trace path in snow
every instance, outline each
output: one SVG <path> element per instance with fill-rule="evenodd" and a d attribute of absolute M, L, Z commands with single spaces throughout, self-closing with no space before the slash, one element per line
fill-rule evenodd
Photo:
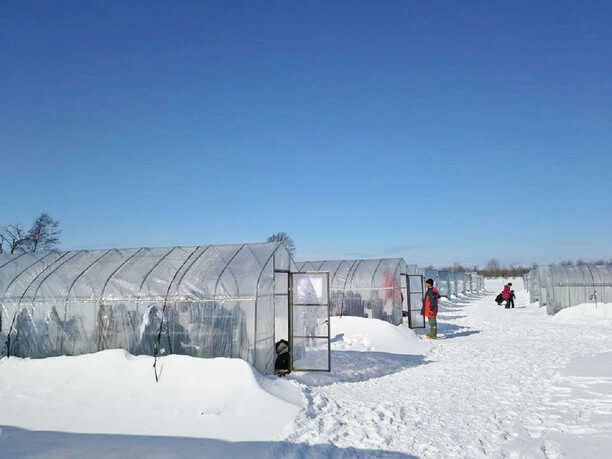
<path fill-rule="evenodd" d="M 357 382 L 336 382 L 325 386 L 305 388 L 309 406 L 297 417 L 286 441 L 295 444 L 328 444 L 332 457 L 336 447 L 404 452 L 413 455 L 429 457 L 559 457 L 589 452 L 588 457 L 602 456 L 612 447 L 612 378 L 603 374 L 583 374 L 564 367 L 579 362 L 582 356 L 600 353 L 608 359 L 612 350 L 612 339 L 609 328 L 556 323 L 536 306 L 528 306 L 528 294 L 517 285 L 517 306 L 513 311 L 496 306 L 493 299 L 503 285 L 488 284 L 491 293 L 464 297 L 442 304 L 438 320 L 443 339 L 431 343 L 431 352 L 419 365 L 399 368 L 392 374 Z M 274 454 L 293 457 L 311 456 L 306 448 L 296 450 L 282 443 Z M 587 372 L 604 365 L 602 358 L 597 356 Z"/>

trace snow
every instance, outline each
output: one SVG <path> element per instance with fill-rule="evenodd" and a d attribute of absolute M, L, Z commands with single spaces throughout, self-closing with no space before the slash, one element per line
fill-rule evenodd
<path fill-rule="evenodd" d="M 151 356 L 133 356 L 122 350 L 108 350 L 99 353 L 72 357 L 57 357 L 45 359 L 4 358 L 0 364 L 0 424 L 35 430 L 48 430 L 82 433 L 174 436 L 218 438 L 235 441 L 274 439 L 298 412 L 303 404 L 287 387 L 280 397 L 278 387 L 274 396 L 260 385 L 256 373 L 247 362 L 237 359 L 201 359 L 177 355 L 159 358 L 160 382 L 156 383 L 153 374 Z"/>
<path fill-rule="evenodd" d="M 344 383 L 340 374 L 337 382 L 310 389 L 308 409 L 298 415 L 288 441 L 315 444 L 331 443 L 340 447 L 357 446 L 374 450 L 395 451 L 425 457 L 555 457 L 584 450 L 589 452 L 589 457 L 605 457 L 612 444 L 612 401 L 606 387 L 588 386 L 589 395 L 574 397 L 575 390 L 586 383 L 565 368 L 581 356 L 612 349 L 612 336 L 602 328 L 594 329 L 587 324 L 573 325 L 558 324 L 537 305 L 530 305 L 520 279 L 500 280 L 487 282 L 489 292 L 442 302 L 438 318 L 439 330 L 445 338 L 429 343 L 431 350 L 415 365 L 395 368 L 381 375 L 360 381 Z M 495 304 L 494 299 L 507 281 L 512 281 L 517 295 L 516 308 L 508 310 Z M 602 366 L 602 353 L 594 356 L 589 368 Z"/>
<path fill-rule="evenodd" d="M 555 321 L 559 323 L 571 324 L 582 323 L 589 323 L 594 325 L 607 326 L 612 326 L 612 303 L 586 303 L 563 309 L 553 316 Z"/>
<path fill-rule="evenodd" d="M 332 330 L 331 348 L 332 372 L 310 373 L 294 373 L 290 378 L 311 386 L 319 386 L 331 384 L 364 381 L 402 370 L 422 363 L 429 348 L 429 344 L 417 336 L 414 331 L 403 325 L 396 326 L 382 320 L 346 316 L 331 318 L 330 330 Z"/>
<path fill-rule="evenodd" d="M 0 364 L 0 425 L 0 457 L 62 457 L 71 456 L 120 457 L 281 457 L 285 458 L 352 457 L 505 457 L 509 458 L 608 457 L 612 444 L 612 332 L 588 307 L 576 306 L 553 316 L 529 301 L 520 279 L 512 280 L 517 297 L 514 310 L 497 306 L 493 300 L 508 279 L 487 280 L 487 292 L 442 301 L 438 321 L 441 340 L 424 340 L 425 329 L 415 331 L 376 320 L 350 317 L 332 318 L 332 373 L 295 373 L 285 378 L 263 377 L 241 360 L 225 359 L 202 360 L 179 356 L 164 357 L 160 384 L 155 385 L 149 357 L 133 357 L 119 351 L 106 351 L 95 355 L 37 360 L 5 359 Z"/>
<path fill-rule="evenodd" d="M 331 317 L 331 330 L 333 330 L 332 348 L 338 350 L 367 351 L 385 352 L 395 354 L 425 354 L 429 349 L 429 345 L 417 336 L 415 332 L 404 326 L 395 326 L 382 320 L 372 319 L 367 320 L 362 318 L 345 316 L 346 317 Z"/>

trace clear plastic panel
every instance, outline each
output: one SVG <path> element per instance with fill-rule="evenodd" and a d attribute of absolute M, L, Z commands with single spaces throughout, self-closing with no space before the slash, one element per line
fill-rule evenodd
<path fill-rule="evenodd" d="M 330 365 L 328 339 L 314 338 L 296 338 L 293 342 L 293 370 L 304 370 L 330 371 Z"/>
<path fill-rule="evenodd" d="M 274 344 L 275 322 L 274 269 L 274 260 L 271 258 L 260 273 L 257 291 L 256 320 L 255 326 L 256 328 L 256 368 L 263 373 L 272 373 L 274 370 L 274 362 L 276 357 L 276 353 Z"/>
<path fill-rule="evenodd" d="M 441 296 L 443 296 L 448 297 L 450 293 L 449 294 L 448 282 L 446 281 L 440 281 L 438 284 L 438 289 Z"/>
<path fill-rule="evenodd" d="M 362 317 L 367 316 L 384 320 L 397 324 L 402 323 L 402 305 L 405 301 L 402 292 L 401 275 L 406 273 L 406 266 L 403 259 L 376 259 L 372 260 L 341 260 L 305 262 L 299 265 L 304 269 L 316 269 L 330 272 L 331 299 L 331 313 L 335 315 L 350 315 Z"/>
<path fill-rule="evenodd" d="M 331 263 L 324 265 L 325 269 L 330 271 L 330 284 L 331 288 L 342 289 L 345 285 L 354 263 L 350 262 L 352 261 L 343 260 L 336 264 Z"/>
<path fill-rule="evenodd" d="M 337 316 L 347 316 L 366 317 L 366 302 L 361 294 L 357 292 L 351 291 L 344 292 L 340 291 L 331 291 L 331 303 L 330 314 Z"/>
<path fill-rule="evenodd" d="M 317 271 L 318 269 L 318 263 L 316 266 L 315 263 L 309 262 L 300 262 L 296 264 L 298 273 L 299 272 L 312 271 Z"/>
<path fill-rule="evenodd" d="M 275 252 L 274 257 L 274 270 L 283 270 L 288 271 L 290 267 L 290 256 L 288 251 L 283 246 L 279 246 L 281 247 Z"/>
<path fill-rule="evenodd" d="M 275 332 L 274 341 L 277 342 L 282 339 L 289 341 L 289 332 L 288 328 L 289 324 L 289 311 L 288 296 L 285 295 L 281 296 L 274 296 L 275 306 Z"/>
<path fill-rule="evenodd" d="M 410 322 L 411 328 L 424 328 L 425 326 L 425 317 L 419 313 L 421 312 L 419 311 L 414 311 L 414 310 L 410 312 Z"/>
<path fill-rule="evenodd" d="M 319 336 L 317 337 L 328 336 L 329 332 L 329 320 L 328 322 L 329 311 L 327 306 L 304 306 L 294 305 L 292 309 L 292 327 L 294 336 Z"/>
<path fill-rule="evenodd" d="M 409 275 L 410 283 L 410 292 L 423 292 L 423 281 L 421 276 L 417 276 L 411 275 L 410 277 Z"/>
<path fill-rule="evenodd" d="M 61 256 L 61 254 L 56 252 L 52 252 L 45 254 L 24 254 L 18 257 L 14 254 L 6 255 L 0 255 L 0 297 L 5 299 L 14 298 L 19 299 L 27 286 L 31 283 L 37 275 Z"/>
<path fill-rule="evenodd" d="M 406 275 L 402 275 L 400 279 L 402 292 L 402 311 L 407 312 L 408 312 L 409 301 L 407 292 L 408 290 L 408 278 Z"/>
<path fill-rule="evenodd" d="M 312 304 L 328 304 L 329 300 L 328 295 L 328 273 L 295 273 L 293 276 L 293 303 L 297 305 Z"/>
<path fill-rule="evenodd" d="M 49 273 L 67 257 L 73 255 L 69 253 L 62 253 L 52 252 L 46 255 L 31 256 L 20 258 L 13 263 L 5 266 L 0 273 L 0 284 L 4 287 L 0 293 L 5 301 L 19 301 L 23 299 L 31 299 L 33 295 L 28 295 L 29 288 L 40 279 Z"/>
<path fill-rule="evenodd" d="M 288 273 L 281 273 L 277 272 L 275 275 L 275 289 L 274 294 L 280 294 L 287 295 L 289 287 L 288 281 L 289 275 Z"/>

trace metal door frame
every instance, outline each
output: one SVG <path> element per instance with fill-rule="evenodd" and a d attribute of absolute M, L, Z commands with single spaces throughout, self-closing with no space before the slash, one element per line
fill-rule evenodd
<path fill-rule="evenodd" d="M 421 281 L 421 299 L 420 306 L 422 307 L 425 291 L 424 284 L 424 276 L 419 274 L 406 274 L 407 277 L 406 282 L 407 280 L 408 303 L 408 318 L 409 328 L 414 329 L 422 328 L 426 328 L 425 319 L 423 316 L 423 326 L 413 326 L 412 321 L 412 317 L 411 313 L 413 309 L 412 308 L 411 293 L 410 281 L 410 277 L 419 277 Z M 420 292 L 414 292 L 415 294 Z"/>
<path fill-rule="evenodd" d="M 290 269 L 277 269 L 274 264 L 274 279 L 273 302 L 274 312 L 276 315 L 276 297 L 285 297 L 287 302 L 287 316 L 288 321 L 287 328 L 287 342 L 290 342 L 291 328 L 290 330 L 291 317 L 290 294 L 290 287 L 291 273 Z M 282 293 L 276 293 L 276 287 L 277 275 L 287 274 L 287 291 Z M 277 342 L 276 327 L 275 325 L 274 340 L 275 346 Z"/>
<path fill-rule="evenodd" d="M 406 273 L 400 273 L 400 286 L 401 294 L 405 297 L 406 305 L 407 308 L 405 312 L 404 309 L 404 303 L 402 300 L 402 317 L 406 317 L 409 316 L 410 306 L 409 294 L 409 290 L 408 281 L 409 283 L 408 274 Z M 403 278 L 406 284 L 407 285 L 403 286 L 401 284 L 402 280 Z M 403 314 L 406 313 L 406 315 Z"/>
<path fill-rule="evenodd" d="M 330 321 L 331 317 L 330 310 L 331 305 L 330 288 L 330 280 L 329 271 L 298 271 L 289 273 L 289 332 L 290 371 L 310 371 L 331 372 L 331 326 Z M 294 338 L 303 339 L 313 338 L 314 339 L 327 339 L 328 361 L 327 369 L 320 369 L 294 368 L 293 350 Z M 326 274 L 327 281 L 326 285 L 327 293 L 327 304 L 304 304 L 294 305 L 293 298 L 293 278 L 294 274 L 322 274 Z M 322 336 L 318 335 L 310 336 L 294 335 L 293 330 L 293 306 L 320 307 L 327 307 L 327 336 Z"/>

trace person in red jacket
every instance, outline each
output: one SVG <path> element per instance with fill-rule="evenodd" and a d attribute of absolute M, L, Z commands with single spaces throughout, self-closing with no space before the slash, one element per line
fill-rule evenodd
<path fill-rule="evenodd" d="M 423 306 L 421 310 L 421 314 L 428 318 L 430 326 L 430 333 L 425 336 L 431 339 L 437 339 L 437 318 L 438 306 L 440 295 L 438 291 L 434 287 L 434 281 L 430 277 L 425 283 L 427 289 L 423 301 Z"/>
<path fill-rule="evenodd" d="M 511 296 L 511 291 L 512 283 L 508 283 L 508 284 L 504 286 L 502 293 L 502 297 L 506 302 L 506 308 L 509 307 Z"/>

